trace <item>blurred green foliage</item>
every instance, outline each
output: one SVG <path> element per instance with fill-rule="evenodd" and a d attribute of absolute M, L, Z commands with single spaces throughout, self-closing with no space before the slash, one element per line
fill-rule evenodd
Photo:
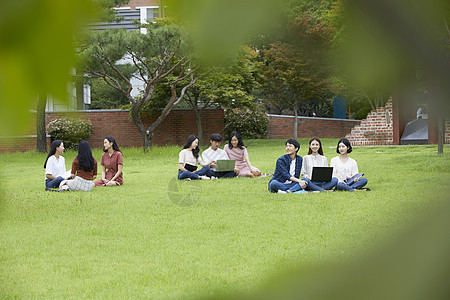
<path fill-rule="evenodd" d="M 95 20 L 114 20 L 114 14 L 111 8 L 129 2 L 125 0 L 88 0 L 66 1 L 40 0 L 21 1 L 0 1 L 0 126 L 1 130 L 0 135 L 20 135 L 28 128 L 31 121 L 29 111 L 36 108 L 38 94 L 44 95 L 49 94 L 63 102 L 68 100 L 68 86 L 73 73 L 76 59 L 74 48 L 74 36 L 82 32 L 85 28 L 86 24 Z"/>
<path fill-rule="evenodd" d="M 208 63 L 215 64 L 227 61 L 235 55 L 235 51 L 244 44 L 249 42 L 250 37 L 257 35 L 265 35 L 269 32 L 273 32 L 278 26 L 281 20 L 282 4 L 282 0 L 230 0 L 226 1 L 218 0 L 192 0 L 188 1 L 178 0 L 166 0 L 169 14 L 180 19 L 191 32 L 196 42 L 197 50 L 202 60 Z"/>
<path fill-rule="evenodd" d="M 46 93 L 63 100 L 67 98 L 67 87 L 75 61 L 73 46 L 73 35 L 89 20 L 94 17 L 94 5 L 88 0 L 64 1 L 42 0 L 38 1 L 0 1 L 0 121 L 1 135 L 20 134 L 28 126 L 28 110 L 35 108 L 36 97 L 38 93 Z"/>

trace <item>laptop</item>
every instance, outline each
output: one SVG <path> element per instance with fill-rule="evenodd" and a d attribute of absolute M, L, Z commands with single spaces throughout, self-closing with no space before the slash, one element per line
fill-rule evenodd
<path fill-rule="evenodd" d="M 235 166 L 235 160 L 217 160 L 216 162 L 216 166 L 215 171 L 218 172 L 226 172 L 233 171 Z"/>
<path fill-rule="evenodd" d="M 313 167 L 312 176 L 312 177 L 311 181 L 320 182 L 327 182 L 331 181 L 332 177 L 333 167 Z"/>

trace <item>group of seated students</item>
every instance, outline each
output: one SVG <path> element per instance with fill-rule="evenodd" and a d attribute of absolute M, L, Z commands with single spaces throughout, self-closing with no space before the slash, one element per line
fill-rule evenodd
<path fill-rule="evenodd" d="M 362 177 L 359 173 L 356 161 L 347 155 L 352 152 L 352 147 L 347 139 L 340 139 L 337 146 L 336 150 L 339 155 L 331 159 L 330 165 L 333 169 L 331 181 L 325 182 L 312 181 L 313 167 L 328 167 L 328 160 L 324 155 L 320 139 L 314 137 L 309 142 L 308 155 L 302 157 L 297 154 L 300 148 L 298 141 L 294 139 L 287 140 L 285 144 L 286 154 L 278 158 L 273 176 L 268 184 L 269 191 L 275 193 L 293 193 L 301 191 L 322 191 L 339 190 L 352 191 L 363 188 L 367 183 L 367 179 Z M 71 170 L 66 173 L 65 160 L 62 154 L 64 150 L 64 143 L 60 139 L 52 142 L 50 151 L 44 164 L 45 172 L 45 191 L 91 191 L 94 186 L 119 186 L 123 184 L 123 156 L 113 136 L 106 136 L 103 143 L 103 154 L 101 159 L 102 171 L 101 179 L 93 181 L 97 176 L 97 162 L 87 141 L 80 141 L 77 154 L 73 161 Z M 183 180 L 212 179 L 237 177 L 259 177 L 263 175 L 260 170 L 251 164 L 247 149 L 244 145 L 240 134 L 235 131 L 230 134 L 229 139 L 223 150 L 219 148 L 223 137 L 217 133 L 211 135 L 210 142 L 211 146 L 200 154 L 199 139 L 194 135 L 190 135 L 179 154 L 178 171 L 178 179 Z M 234 169 L 232 165 L 230 170 L 216 170 L 217 163 L 222 160 L 235 160 Z M 202 166 L 199 170 L 197 165 Z"/>
<path fill-rule="evenodd" d="M 320 139 L 314 137 L 309 142 L 309 146 L 308 155 L 302 158 L 297 153 L 300 148 L 300 144 L 294 139 L 287 140 L 285 144 L 287 154 L 282 156 L 277 160 L 274 174 L 268 185 L 269 191 L 275 193 L 293 193 L 301 191 L 331 191 L 336 190 L 353 191 L 362 189 L 367 183 L 367 179 L 362 177 L 359 173 L 356 161 L 347 155 L 352 152 L 352 147 L 348 139 L 340 139 L 337 146 L 336 151 L 340 155 L 331 159 L 330 166 L 333 168 L 331 181 L 324 182 L 312 181 L 312 172 L 314 167 L 328 167 L 328 160 L 323 154 L 322 145 Z M 364 190 L 371 190 L 367 188 Z"/>
<path fill-rule="evenodd" d="M 286 149 L 286 154 L 277 159 L 275 171 L 268 185 L 269 192 L 277 193 L 293 193 L 299 191 L 328 191 L 337 190 L 352 191 L 363 188 L 367 183 L 367 179 L 362 177 L 359 173 L 356 161 L 347 155 L 353 151 L 350 142 L 345 138 L 339 140 L 336 150 L 339 155 L 331 160 L 330 165 L 333 169 L 331 181 L 325 182 L 312 181 L 313 167 L 328 167 L 328 160 L 324 155 L 320 139 L 314 137 L 309 142 L 308 156 L 302 157 L 297 154 L 301 146 L 296 139 L 290 139 L 285 143 Z M 211 135 L 210 142 L 211 146 L 200 155 L 199 142 L 198 138 L 194 135 L 189 136 L 179 155 L 178 179 L 185 180 L 228 178 L 237 176 L 248 177 L 260 177 L 262 172 L 251 164 L 248 152 L 238 132 L 232 132 L 223 150 L 219 148 L 223 137 L 217 133 Z M 216 171 L 217 160 L 235 160 L 234 170 L 222 172 Z M 202 167 L 197 171 L 198 165 Z"/>
<path fill-rule="evenodd" d="M 182 150 L 180 151 L 179 156 L 178 179 L 183 180 L 188 180 L 226 178 L 238 176 L 243 177 L 260 177 L 262 172 L 251 164 L 247 150 L 243 143 L 241 136 L 238 132 L 234 131 L 230 135 L 228 144 L 225 145 L 223 150 L 219 148 L 223 137 L 217 133 L 211 135 L 210 142 L 211 146 L 207 150 L 203 151 L 200 157 L 199 141 L 198 137 L 194 135 L 189 136 Z M 235 160 L 234 170 L 226 171 L 216 171 L 216 164 L 218 160 L 227 160 L 229 159 Z M 197 165 L 198 164 L 202 167 L 199 171 Z"/>
<path fill-rule="evenodd" d="M 87 141 L 81 141 L 78 146 L 78 155 L 73 159 L 71 171 L 66 172 L 65 161 L 64 157 L 61 155 L 64 151 L 64 143 L 60 140 L 56 140 L 52 142 L 49 153 L 44 164 L 45 172 L 45 191 L 91 191 L 94 186 L 119 186 L 123 184 L 123 178 L 122 174 L 123 166 L 123 156 L 115 140 L 111 135 L 104 138 L 103 149 L 104 152 L 101 158 L 102 172 L 101 179 L 93 181 L 97 176 L 97 161 L 92 155 L 91 149 Z"/>

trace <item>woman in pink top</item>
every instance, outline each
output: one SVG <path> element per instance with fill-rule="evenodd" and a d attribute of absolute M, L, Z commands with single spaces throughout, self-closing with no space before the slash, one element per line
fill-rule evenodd
<path fill-rule="evenodd" d="M 107 136 L 104 140 L 104 146 L 103 151 L 105 152 L 102 156 L 101 160 L 102 170 L 102 177 L 94 182 L 95 186 L 119 186 L 123 184 L 123 172 L 122 174 L 123 166 L 123 156 L 115 140 L 112 136 Z"/>
<path fill-rule="evenodd" d="M 249 156 L 246 148 L 243 143 L 241 136 L 238 132 L 235 131 L 230 134 L 229 140 L 229 144 L 225 145 L 224 149 L 230 159 L 236 160 L 236 166 L 239 170 L 239 176 L 253 177 L 257 177 L 261 175 L 261 171 L 257 168 L 252 165 L 249 159 Z"/>

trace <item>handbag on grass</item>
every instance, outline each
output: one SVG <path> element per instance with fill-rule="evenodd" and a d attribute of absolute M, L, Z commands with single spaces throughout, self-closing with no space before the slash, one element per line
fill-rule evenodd
<path fill-rule="evenodd" d="M 348 185 L 352 184 L 355 180 L 356 179 L 358 179 L 362 177 L 363 175 L 364 177 L 364 173 L 360 174 L 362 173 L 359 173 L 355 175 L 350 178 L 349 178 L 345 180 L 344 179 L 344 183 Z"/>
<path fill-rule="evenodd" d="M 184 167 L 185 169 L 191 172 L 193 172 L 197 170 L 197 166 L 196 166 L 186 163 Z"/>

